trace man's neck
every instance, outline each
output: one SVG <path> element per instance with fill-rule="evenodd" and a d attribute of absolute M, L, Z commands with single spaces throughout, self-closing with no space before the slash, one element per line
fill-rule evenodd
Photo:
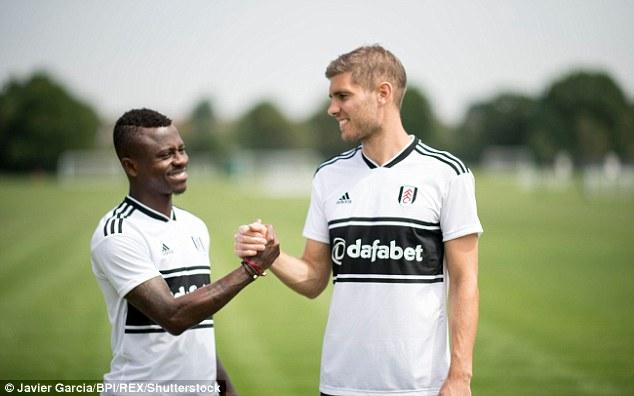
<path fill-rule="evenodd" d="M 163 214 L 168 217 L 172 216 L 171 215 L 172 209 L 172 195 L 152 194 L 143 193 L 135 190 L 131 186 L 129 193 L 130 196 L 148 207 L 158 212 Z"/>
<path fill-rule="evenodd" d="M 363 151 L 364 155 L 380 166 L 384 165 L 411 143 L 411 138 L 407 133 L 399 122 L 398 125 L 393 126 L 392 129 L 385 128 L 370 136 L 362 141 Z"/>

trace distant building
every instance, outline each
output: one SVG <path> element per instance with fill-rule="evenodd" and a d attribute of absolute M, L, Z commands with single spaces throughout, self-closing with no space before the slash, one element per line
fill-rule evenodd
<path fill-rule="evenodd" d="M 318 166 L 323 160 L 317 151 L 306 149 L 293 149 L 291 150 L 242 150 L 232 155 L 229 168 L 231 177 L 241 184 L 248 184 L 250 188 L 255 188 L 260 192 L 269 196 L 287 197 L 292 196 L 310 196 L 312 178 Z"/>

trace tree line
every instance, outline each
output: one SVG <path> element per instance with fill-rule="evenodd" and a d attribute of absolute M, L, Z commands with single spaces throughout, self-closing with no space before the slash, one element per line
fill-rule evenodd
<path fill-rule="evenodd" d="M 532 96 L 517 92 L 501 92 L 490 98 L 471 104 L 458 125 L 449 125 L 438 118 L 426 93 L 415 85 L 407 89 L 401 113 L 405 129 L 431 146 L 452 152 L 472 164 L 477 164 L 488 146 L 526 147 L 539 164 L 548 164 L 562 151 L 566 151 L 577 165 L 596 163 L 612 151 L 626 161 L 634 160 L 634 105 L 608 73 L 600 71 L 573 71 L 564 75 L 547 86 L 539 96 Z M 97 139 L 98 130 L 113 124 L 114 120 L 102 120 L 92 106 L 79 98 L 48 74 L 39 71 L 25 80 L 11 79 L 0 90 L 0 172 L 54 171 L 60 154 L 67 150 L 98 148 L 110 139 Z M 324 101 L 308 118 L 293 122 L 271 101 L 260 101 L 234 120 L 223 120 L 216 116 L 210 99 L 203 99 L 181 120 L 176 122 L 192 155 L 205 155 L 222 164 L 238 149 L 279 149 L 314 148 L 326 159 L 351 147 L 340 140 L 337 125 L 326 111 L 329 102 Z"/>

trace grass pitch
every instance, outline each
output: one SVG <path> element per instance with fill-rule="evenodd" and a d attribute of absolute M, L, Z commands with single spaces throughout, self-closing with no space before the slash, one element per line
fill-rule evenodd
<path fill-rule="evenodd" d="M 511 179 L 476 174 L 479 210 L 485 233 L 480 244 L 481 317 L 475 357 L 473 395 L 634 395 L 634 237 L 634 196 L 586 200 L 578 190 L 520 192 Z M 89 265 L 89 240 L 98 219 L 126 195 L 124 182 L 58 184 L 54 181 L 1 178 L 0 183 L 0 347 L 0 378 L 5 379 L 98 379 L 108 370 L 110 357 L 110 330 L 102 297 Z M 272 276 L 253 283 L 215 317 L 219 354 L 241 395 L 317 395 L 320 353 L 331 288 L 314 301 L 295 295 Z M 272 199 L 238 188 L 224 180 L 191 180 L 188 193 L 176 198 L 176 204 L 197 214 L 208 223 L 212 239 L 212 267 L 214 278 L 218 278 L 239 264 L 232 254 L 233 233 L 238 225 L 259 218 L 276 225 L 284 250 L 300 255 L 304 242 L 301 235 L 308 199 Z"/>

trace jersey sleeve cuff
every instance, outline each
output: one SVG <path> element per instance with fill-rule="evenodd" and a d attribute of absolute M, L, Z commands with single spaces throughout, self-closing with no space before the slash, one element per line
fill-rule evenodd
<path fill-rule="evenodd" d="M 156 277 L 162 275 L 158 272 L 154 273 L 149 273 L 145 276 L 137 278 L 125 283 L 117 292 L 120 297 L 124 297 L 131 291 L 136 287 L 145 282 Z"/>
<path fill-rule="evenodd" d="M 307 239 L 309 239 L 324 243 L 329 245 L 330 243 L 330 241 L 328 237 L 323 237 L 323 236 L 308 232 L 304 231 L 303 236 Z"/>
<path fill-rule="evenodd" d="M 483 227 L 479 224 L 463 227 L 457 230 L 445 233 L 443 233 L 443 242 L 455 239 L 468 235 L 473 234 L 477 234 L 479 238 L 483 232 Z"/>

